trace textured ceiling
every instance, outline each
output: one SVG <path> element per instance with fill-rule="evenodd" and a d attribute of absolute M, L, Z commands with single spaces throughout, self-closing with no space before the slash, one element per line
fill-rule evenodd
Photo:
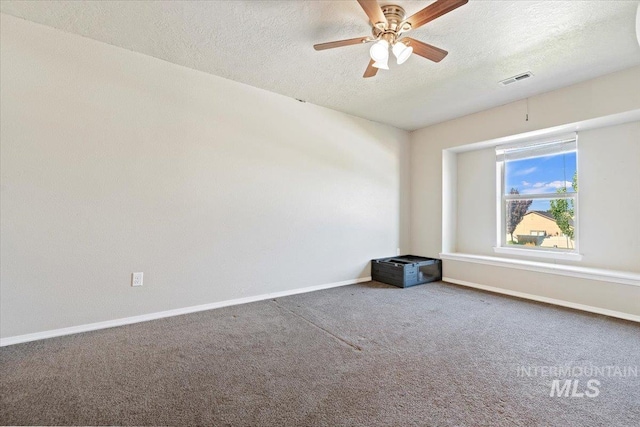
<path fill-rule="evenodd" d="M 5 13 L 219 76 L 404 129 L 412 130 L 640 64 L 640 49 L 635 32 L 637 1 L 473 1 L 410 33 L 413 37 L 450 51 L 449 56 L 437 64 L 414 55 L 402 67 L 390 63 L 391 71 L 379 71 L 375 78 L 362 79 L 368 60 L 368 45 L 358 45 L 317 52 L 312 47 L 315 43 L 369 35 L 371 30 L 366 16 L 355 0 L 330 1 L 2 1 L 0 11 Z M 409 16 L 427 5 L 430 1 L 388 1 L 380 4 L 394 3 L 403 6 Z M 525 71 L 533 71 L 533 78 L 505 87 L 496 82 Z"/>

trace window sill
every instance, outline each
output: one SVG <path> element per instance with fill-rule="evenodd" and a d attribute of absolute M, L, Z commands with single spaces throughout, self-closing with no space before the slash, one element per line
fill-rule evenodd
<path fill-rule="evenodd" d="M 462 253 L 441 253 L 440 258 L 444 260 L 467 262 L 486 265 L 552 274 L 598 281 L 624 284 L 636 286 L 640 286 L 640 274 L 635 272 L 611 270 L 549 263 L 547 262 L 529 261 L 496 257 Z"/>
<path fill-rule="evenodd" d="M 524 256 L 535 258 L 541 258 L 557 260 L 578 261 L 582 260 L 582 255 L 574 252 L 562 252 L 539 250 L 503 247 L 493 247 L 495 253 Z"/>

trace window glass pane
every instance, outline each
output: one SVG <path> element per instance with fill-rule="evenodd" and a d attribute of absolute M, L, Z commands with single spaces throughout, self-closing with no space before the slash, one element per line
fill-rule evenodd
<path fill-rule="evenodd" d="M 574 222 L 575 216 L 575 202 L 573 198 L 566 199 L 506 200 L 505 213 L 506 242 L 508 246 L 512 245 L 536 247 L 548 249 L 558 249 L 573 250 L 575 246 L 575 240 L 576 230 Z"/>
<path fill-rule="evenodd" d="M 548 194 L 560 192 L 566 192 L 571 193 L 577 191 L 574 186 L 577 182 L 577 172 L 576 151 L 569 151 L 556 154 L 505 161 L 504 166 L 505 170 L 504 175 L 505 182 L 504 188 L 505 194 Z"/>

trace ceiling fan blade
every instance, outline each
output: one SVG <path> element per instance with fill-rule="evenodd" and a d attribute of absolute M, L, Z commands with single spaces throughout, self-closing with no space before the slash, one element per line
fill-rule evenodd
<path fill-rule="evenodd" d="M 360 37 L 351 39 L 347 39 L 338 41 L 328 42 L 314 45 L 314 50 L 322 50 L 334 48 L 351 45 L 360 44 L 372 41 L 371 37 L 368 36 L 364 37 Z"/>
<path fill-rule="evenodd" d="M 372 60 L 371 59 L 367 67 L 363 76 L 365 78 L 367 78 L 375 76 L 379 68 L 373 67 L 374 61 Z"/>
<path fill-rule="evenodd" d="M 369 18 L 370 22 L 374 25 L 380 22 L 387 24 L 387 20 L 377 2 L 377 0 L 358 0 L 358 2 L 365 12 Z"/>
<path fill-rule="evenodd" d="M 444 50 L 420 41 L 410 38 L 406 37 L 401 40 L 405 43 L 413 48 L 413 53 L 435 62 L 439 62 L 447 56 L 448 52 Z"/>
<path fill-rule="evenodd" d="M 459 7 L 469 2 L 466 0 L 438 0 L 408 18 L 405 22 L 411 23 L 411 29 L 415 29 Z"/>

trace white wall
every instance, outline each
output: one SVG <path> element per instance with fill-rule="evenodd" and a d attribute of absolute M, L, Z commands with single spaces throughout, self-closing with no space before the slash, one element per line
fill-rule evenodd
<path fill-rule="evenodd" d="M 365 277 L 369 275 L 368 259 L 408 251 L 409 185 L 409 136 L 406 132 L 288 98 L 8 16 L 1 15 L 1 268 L 0 337 L 12 336 L 190 306 Z M 144 287 L 130 288 L 130 273 L 144 271 Z"/>
<path fill-rule="evenodd" d="M 580 210 L 579 225 L 584 234 L 580 231 L 580 248 L 585 265 L 640 273 L 640 227 L 638 223 L 640 219 L 640 174 L 640 120 L 630 124 L 588 131 L 579 133 L 579 147 L 580 193 L 579 206 Z"/>
<path fill-rule="evenodd" d="M 451 214 L 456 216 L 457 227 L 454 250 L 449 251 L 485 255 L 494 255 L 493 248 L 496 244 L 496 161 L 495 148 L 472 151 L 457 154 L 456 196 L 457 210 Z"/>
<path fill-rule="evenodd" d="M 640 67 L 636 67 L 528 99 L 530 120 L 526 121 L 527 104 L 524 100 L 415 131 L 411 135 L 411 249 L 415 254 L 435 257 L 441 252 L 452 252 L 495 257 L 493 250 L 496 235 L 495 150 L 485 149 L 455 154 L 450 149 L 490 140 L 636 110 L 640 108 Z M 584 256 L 582 261 L 573 264 L 601 269 L 640 272 L 640 229 L 636 226 L 640 213 L 640 197 L 635 188 L 640 181 L 640 124 L 636 122 L 622 125 L 579 132 L 580 208 L 580 251 Z M 549 282 L 549 275 L 469 262 L 444 260 L 444 275 L 456 280 L 605 309 L 640 315 L 640 286 L 555 276 L 553 282 Z M 612 205 L 620 211 L 614 216 L 611 212 Z M 452 156 L 458 159 L 452 167 Z M 456 224 L 455 233 L 451 229 L 451 224 Z"/>

